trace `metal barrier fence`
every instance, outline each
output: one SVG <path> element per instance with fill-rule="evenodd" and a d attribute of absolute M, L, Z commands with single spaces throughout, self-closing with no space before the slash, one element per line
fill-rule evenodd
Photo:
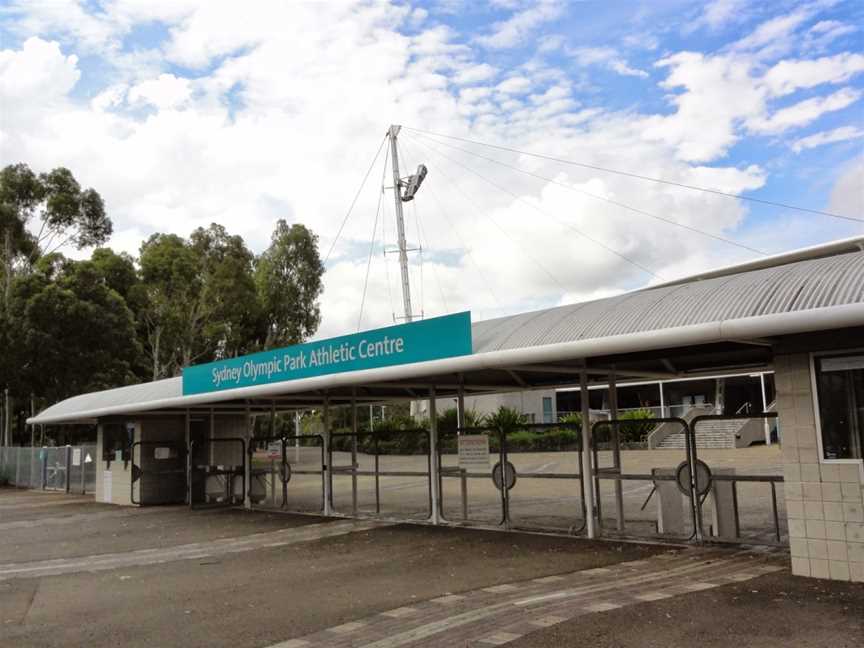
<path fill-rule="evenodd" d="M 95 492 L 96 472 L 96 445 L 81 445 L 79 446 L 44 447 L 0 447 L 0 481 L 19 488 L 50 490 L 83 494 Z"/>
<path fill-rule="evenodd" d="M 432 476 L 430 432 L 424 429 L 331 434 L 330 438 L 328 463 L 330 483 L 331 502 L 334 512 L 353 515 L 359 514 L 395 518 L 425 520 L 432 515 Z"/>
<path fill-rule="evenodd" d="M 250 478 L 250 500 L 255 507 L 317 513 L 324 510 L 325 457 L 323 436 L 318 435 L 255 438 L 251 440 L 249 448 Z"/>

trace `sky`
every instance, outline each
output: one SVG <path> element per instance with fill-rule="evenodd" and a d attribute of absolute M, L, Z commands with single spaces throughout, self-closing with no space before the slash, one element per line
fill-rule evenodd
<path fill-rule="evenodd" d="M 393 183 L 382 141 L 390 124 L 403 125 L 398 138 L 402 176 L 424 163 L 430 171 L 415 200 L 404 205 L 414 315 L 427 317 L 469 309 L 476 320 L 607 296 L 704 270 L 864 232 L 864 223 L 633 178 L 630 173 L 856 218 L 864 218 L 864 4 L 855 1 L 753 2 L 746 0 L 623 2 L 516 0 L 412 2 L 300 2 L 209 0 L 0 0 L 0 165 L 24 162 L 39 172 L 63 165 L 104 197 L 115 230 L 109 247 L 136 255 L 143 240 L 156 231 L 187 235 L 214 222 L 243 237 L 256 254 L 266 248 L 276 220 L 303 223 L 317 234 L 326 267 L 319 338 L 390 324 L 403 314 L 396 245 Z M 66 250 L 73 257 L 89 256 L 89 250 Z"/>

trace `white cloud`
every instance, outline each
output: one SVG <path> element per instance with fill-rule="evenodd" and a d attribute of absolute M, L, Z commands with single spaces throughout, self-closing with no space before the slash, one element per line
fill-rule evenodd
<path fill-rule="evenodd" d="M 804 50 L 821 50 L 825 48 L 837 39 L 850 34 L 856 33 L 859 29 L 853 25 L 834 20 L 825 20 L 818 22 L 809 29 L 805 37 L 804 46 Z"/>
<path fill-rule="evenodd" d="M 568 51 L 578 64 L 584 66 L 599 65 L 625 76 L 633 76 L 647 78 L 648 74 L 645 71 L 633 68 L 626 62 L 615 49 L 608 47 L 584 47 L 582 48 L 575 48 Z"/>
<path fill-rule="evenodd" d="M 509 19 L 493 24 L 491 33 L 476 38 L 477 42 L 488 48 L 497 49 L 511 48 L 522 43 L 541 25 L 560 16 L 564 8 L 563 4 L 557 0 L 539 0 L 528 8 L 515 12 Z"/>
<path fill-rule="evenodd" d="M 848 81 L 853 75 L 864 72 L 864 55 L 846 52 L 832 56 L 806 60 L 784 60 L 779 62 L 767 71 L 764 76 L 764 81 L 772 94 L 776 96 L 786 95 L 803 88 L 810 88 L 827 83 L 840 83 Z"/>
<path fill-rule="evenodd" d="M 328 250 L 350 199 L 390 123 L 398 123 L 691 184 L 705 185 L 736 193 L 760 188 L 768 179 L 767 168 L 722 161 L 722 157 L 754 122 L 794 133 L 808 106 L 798 106 L 798 116 L 774 108 L 775 96 L 824 83 L 846 83 L 857 60 L 853 55 L 826 57 L 813 68 L 803 56 L 769 73 L 747 53 L 671 53 L 658 68 L 672 97 L 671 111 L 609 110 L 593 95 L 576 95 L 570 71 L 507 51 L 508 70 L 450 30 L 405 7 L 379 3 L 264 3 L 238 21 L 235 2 L 118 0 L 70 25 L 72 44 L 33 39 L 0 53 L 0 78 L 4 115 L 0 128 L 1 162 L 25 161 L 39 171 L 63 164 L 104 195 L 116 228 L 112 246 L 135 253 L 142 238 L 157 230 L 187 235 L 194 227 L 218 221 L 261 251 L 277 217 L 305 223 L 321 235 L 321 249 Z M 742 251 L 604 201 L 613 200 L 720 235 L 745 238 L 746 209 L 738 201 L 497 151 L 483 154 L 577 189 L 569 189 L 433 143 L 446 159 L 406 128 L 401 137 L 404 170 L 426 162 L 430 172 L 419 197 L 406 211 L 411 248 L 421 239 L 426 251 L 422 285 L 416 257 L 412 259 L 412 290 L 428 315 L 470 307 L 478 319 L 644 285 L 646 273 L 577 233 L 576 228 L 666 277 L 743 257 Z M 328 264 L 321 336 L 355 330 L 381 173 L 380 159 Z M 400 301 L 396 267 L 378 251 L 373 259 L 363 327 L 390 323 Z M 496 26 L 500 41 L 531 39 L 562 5 L 545 3 L 516 11 L 511 24 Z M 131 28 L 155 20 L 165 21 L 169 36 L 135 61 L 115 46 Z M 101 49 L 100 66 L 127 65 L 118 77 L 85 79 L 95 91 L 86 99 L 72 98 L 83 67 L 72 53 Z M 618 66 L 619 73 L 643 75 L 613 49 L 594 48 L 592 65 Z M 389 246 L 393 241 L 392 194 L 386 194 L 381 222 Z M 177 72 L 176 63 L 200 67 L 194 75 Z M 423 236 L 417 234 L 415 208 L 423 224 Z M 43 26 L 49 24 L 46 12 L 36 13 Z"/>
<path fill-rule="evenodd" d="M 842 109 L 847 107 L 861 98 L 862 92 L 852 88 L 844 88 L 824 97 L 816 97 L 801 101 L 791 106 L 778 110 L 767 117 L 759 117 L 748 120 L 748 127 L 755 132 L 774 134 L 781 133 L 794 127 L 801 127 L 811 123 L 826 113 Z"/>
<path fill-rule="evenodd" d="M 715 0 L 705 5 L 700 16 L 689 26 L 686 31 L 692 31 L 703 26 L 716 30 L 727 25 L 727 24 L 740 21 L 746 13 L 749 3 L 745 0 Z"/>
<path fill-rule="evenodd" d="M 852 126 L 846 126 L 826 131 L 822 131 L 796 140 L 791 144 L 791 148 L 797 153 L 809 149 L 833 143 L 847 141 L 864 137 L 864 129 Z M 864 175 L 859 180 L 864 183 Z"/>
<path fill-rule="evenodd" d="M 188 102 L 192 95 L 192 84 L 188 79 L 176 77 L 172 74 L 161 74 L 158 78 L 144 81 L 132 87 L 128 92 L 128 99 L 130 103 L 141 102 L 149 104 L 159 108 L 179 108 Z"/>

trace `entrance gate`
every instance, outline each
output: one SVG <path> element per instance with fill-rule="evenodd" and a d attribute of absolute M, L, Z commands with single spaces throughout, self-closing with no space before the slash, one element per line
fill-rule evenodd
<path fill-rule="evenodd" d="M 430 433 L 424 429 L 410 429 L 352 433 L 338 433 L 330 435 L 328 459 L 332 511 L 346 515 L 369 515 L 418 520 L 428 520 L 432 515 Z"/>
<path fill-rule="evenodd" d="M 461 428 L 454 434 L 443 436 L 439 442 L 440 487 L 443 518 L 451 522 L 493 524 L 509 529 L 547 531 L 572 534 L 582 533 L 586 525 L 585 489 L 582 479 L 582 458 L 581 427 L 572 423 L 547 424 L 526 424 L 509 433 L 489 427 Z M 458 439 L 463 434 L 488 436 L 493 465 L 487 472 L 479 471 L 468 472 L 458 466 Z"/>
<path fill-rule="evenodd" d="M 189 449 L 188 489 L 190 509 L 199 506 L 227 506 L 242 505 L 246 497 L 245 474 L 247 457 L 245 439 L 237 437 L 190 440 Z"/>
<path fill-rule="evenodd" d="M 323 437 L 319 435 L 254 438 L 249 446 L 250 473 L 250 498 L 254 506 L 265 508 L 275 508 L 300 512 L 321 512 L 324 508 L 324 446 Z"/>
<path fill-rule="evenodd" d="M 136 505 L 182 504 L 187 502 L 187 448 L 184 443 L 168 441 L 137 441 L 130 446 L 132 463 L 131 480 L 131 502 Z"/>
<path fill-rule="evenodd" d="M 694 418 L 689 424 L 684 419 L 621 419 L 595 422 L 592 428 L 592 452 L 598 526 L 603 535 L 613 537 L 654 537 L 701 542 L 753 542 L 761 544 L 781 544 L 783 535 L 776 485 L 783 481 L 779 466 L 770 466 L 769 451 L 761 452 L 764 448 L 699 448 L 697 433 L 699 423 L 712 420 L 764 420 L 777 417 L 776 412 L 745 415 L 705 415 Z M 678 426 L 679 444 L 651 448 L 650 433 L 660 424 Z M 748 466 L 747 452 L 754 458 Z"/>

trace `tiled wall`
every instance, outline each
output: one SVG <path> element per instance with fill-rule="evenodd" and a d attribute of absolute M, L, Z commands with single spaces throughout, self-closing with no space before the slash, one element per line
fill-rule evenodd
<path fill-rule="evenodd" d="M 819 456 L 809 354 L 804 353 L 775 356 L 777 405 L 782 433 L 786 502 L 788 517 L 793 574 L 838 580 L 864 582 L 864 481 L 860 464 L 823 463 Z"/>

